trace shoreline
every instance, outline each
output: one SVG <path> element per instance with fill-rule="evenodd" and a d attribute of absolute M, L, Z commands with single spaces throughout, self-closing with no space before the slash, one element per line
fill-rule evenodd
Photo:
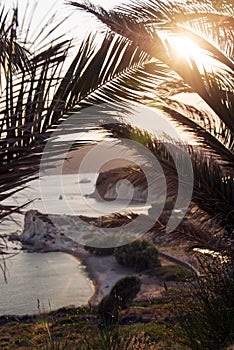
<path fill-rule="evenodd" d="M 60 251 L 74 256 L 85 268 L 85 270 L 93 286 L 94 292 L 88 302 L 91 306 L 95 306 L 100 302 L 103 297 L 109 293 L 111 289 L 118 280 L 129 275 L 134 275 L 140 277 L 142 284 L 141 289 L 137 296 L 136 300 L 142 300 L 162 297 L 161 293 L 164 289 L 164 284 L 160 277 L 149 275 L 143 272 L 139 273 L 135 272 L 132 268 L 125 267 L 117 263 L 116 259 L 113 255 L 101 256 L 96 256 L 87 251 L 83 248 L 79 246 L 79 250 L 74 251 L 66 248 Z M 165 252 L 158 252 L 161 259 L 162 266 L 177 265 L 184 267 L 192 271 L 195 275 L 199 276 L 200 274 L 198 270 L 188 262 Z"/>
<path fill-rule="evenodd" d="M 91 297 L 87 297 L 87 302 L 75 307 L 84 306 L 88 306 L 93 307 L 97 306 L 103 297 L 109 293 L 111 289 L 118 280 L 129 275 L 134 275 L 139 277 L 142 283 L 140 291 L 135 299 L 137 301 L 148 301 L 163 299 L 163 291 L 166 289 L 162 279 L 154 275 L 149 275 L 145 273 L 137 273 L 132 269 L 119 265 L 113 255 L 103 256 L 96 256 L 87 251 L 81 246 L 80 246 L 75 249 L 61 248 L 40 251 L 40 253 L 59 252 L 73 256 L 84 268 L 86 274 L 92 287 L 93 292 Z M 185 262 L 165 253 L 160 253 L 162 266 L 175 265 L 177 260 L 184 263 L 180 265 L 186 264 Z M 0 316 L 0 322 L 7 317 L 19 317 L 14 314 L 9 314 Z M 21 314 L 20 318 L 24 319 L 24 317 L 33 317 L 37 314 Z M 173 286 L 175 282 L 167 282 L 167 287 Z M 39 252 L 38 250 L 34 252 Z"/>
<path fill-rule="evenodd" d="M 87 251 L 81 246 L 74 248 L 57 247 L 57 249 L 51 249 L 40 251 L 41 253 L 52 252 L 61 252 L 72 256 L 79 261 L 79 263 L 83 265 L 88 278 L 92 285 L 93 293 L 87 301 L 86 305 L 97 306 L 103 297 L 109 293 L 116 282 L 122 278 L 131 275 L 138 276 L 141 280 L 141 289 L 135 300 L 139 301 L 146 300 L 158 299 L 162 297 L 162 293 L 165 289 L 164 281 L 156 275 L 150 275 L 145 272 L 136 272 L 131 268 L 123 266 L 118 263 L 113 255 L 97 256 Z M 199 277 L 199 271 L 188 262 L 180 257 L 163 252 L 159 252 L 159 254 L 162 266 L 175 265 L 179 265 L 193 271 Z M 166 286 L 174 285 L 173 281 L 168 281 Z"/>
<path fill-rule="evenodd" d="M 103 297 L 110 293 L 111 290 L 117 281 L 129 275 L 138 276 L 141 280 L 141 289 L 136 298 L 136 300 L 160 298 L 164 289 L 164 282 L 162 278 L 155 274 L 147 274 L 147 271 L 141 273 L 137 273 L 131 268 L 118 264 L 113 255 L 101 256 L 97 256 L 86 250 L 82 245 L 77 242 L 77 232 L 70 231 L 69 221 L 69 217 L 65 217 L 56 215 L 55 219 L 60 228 L 60 230 L 54 225 L 52 220 L 48 215 L 40 213 L 36 210 L 30 210 L 25 215 L 24 229 L 19 236 L 12 236 L 12 240 L 21 242 L 23 248 L 29 251 L 42 253 L 51 252 L 61 252 L 71 255 L 83 265 L 93 291 L 93 295 L 87 295 L 87 304 L 93 306 L 97 305 Z M 160 258 L 162 266 L 174 265 L 178 264 L 190 269 L 194 269 L 187 259 L 183 259 L 181 255 L 174 255 L 159 251 Z M 78 233 L 84 235 L 94 233 L 93 229 L 87 229 L 87 225 L 80 225 Z M 95 233 L 100 233 L 101 229 L 96 226 Z"/>
<path fill-rule="evenodd" d="M 92 296 L 88 299 L 88 304 L 95 305 L 95 301 L 96 299 L 97 301 L 101 286 L 96 279 L 95 273 L 94 272 L 89 261 L 90 256 L 91 258 L 91 253 L 90 253 L 83 248 L 79 248 L 79 252 L 67 249 L 61 249 L 60 252 L 67 254 L 72 256 L 78 260 L 80 264 L 81 264 L 85 267 L 85 271 L 92 285 L 93 291 L 93 292 Z"/>
<path fill-rule="evenodd" d="M 75 257 L 85 268 L 85 270 L 93 286 L 94 293 L 87 302 L 92 306 L 97 306 L 103 297 L 109 293 L 111 289 L 118 280 L 129 275 L 138 276 L 141 280 L 141 289 L 136 298 L 137 301 L 157 299 L 162 297 L 162 293 L 164 290 L 164 283 L 162 279 L 155 275 L 149 275 L 143 272 L 139 273 L 135 272 L 133 269 L 119 265 L 113 255 L 101 256 L 96 256 L 87 251 L 84 248 L 80 247 L 76 251 L 68 249 L 63 249 L 60 251 L 69 254 Z M 162 266 L 175 265 L 180 265 L 192 270 L 196 274 L 197 271 L 192 265 L 185 261 L 169 254 L 160 252 Z M 167 282 L 167 286 L 173 285 L 173 281 L 171 282 Z"/>
<path fill-rule="evenodd" d="M 101 256 L 96 256 L 87 251 L 84 248 L 80 247 L 76 251 L 68 249 L 62 249 L 59 251 L 74 256 L 85 268 L 85 270 L 92 284 L 93 288 L 93 295 L 89 298 L 88 303 L 92 306 L 96 306 L 100 302 L 103 297 L 109 293 L 111 289 L 118 280 L 128 275 L 134 275 L 142 277 L 142 274 L 134 272 L 132 269 L 119 265 L 113 255 Z"/>

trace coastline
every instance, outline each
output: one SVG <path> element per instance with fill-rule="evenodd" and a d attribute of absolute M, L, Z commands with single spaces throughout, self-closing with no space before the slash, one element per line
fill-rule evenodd
<path fill-rule="evenodd" d="M 115 257 L 111 255 L 105 256 L 96 256 L 87 251 L 83 247 L 78 247 L 80 248 L 75 250 L 65 249 L 59 250 L 64 253 L 69 254 L 75 257 L 85 268 L 85 270 L 93 286 L 93 294 L 87 303 L 92 306 L 96 306 L 100 302 L 103 297 L 109 293 L 111 289 L 118 280 L 128 275 L 133 275 L 142 276 L 141 274 L 135 273 L 132 269 L 119 265 L 116 261 Z"/>
<path fill-rule="evenodd" d="M 83 265 L 93 287 L 93 296 L 86 302 L 92 305 L 97 305 L 105 295 L 109 293 L 116 282 L 127 275 L 132 275 L 139 276 L 142 282 L 141 290 L 137 297 L 147 298 L 152 294 L 153 297 L 159 297 L 163 288 L 162 280 L 155 276 L 150 276 L 140 273 L 136 273 L 133 269 L 118 264 L 113 255 L 105 256 L 96 256 L 85 250 L 83 246 L 79 244 L 75 241 L 67 223 L 68 218 L 62 216 L 56 215 L 57 224 L 59 225 L 60 230 L 55 226 L 48 215 L 40 213 L 36 210 L 30 210 L 25 215 L 24 228 L 20 235 L 12 236 L 11 240 L 21 242 L 22 248 L 31 251 L 39 252 L 43 253 L 48 252 L 60 252 L 72 255 Z M 87 229 L 87 225 L 84 227 L 79 226 L 80 232 L 84 234 L 90 233 Z M 98 234 L 100 229 L 97 226 L 96 230 Z"/>
<path fill-rule="evenodd" d="M 113 255 L 103 256 L 95 256 L 80 246 L 79 249 L 74 250 L 66 249 L 61 249 L 60 251 L 73 256 L 85 267 L 85 270 L 93 286 L 93 294 L 88 301 L 88 305 L 94 306 L 98 305 L 102 298 L 109 293 L 111 289 L 118 280 L 129 275 L 133 275 L 138 276 L 141 280 L 141 289 L 136 298 L 137 301 L 157 299 L 162 298 L 162 293 L 165 289 L 163 280 L 159 277 L 154 275 L 149 275 L 145 273 L 136 273 L 133 269 L 119 265 Z M 165 253 L 163 258 L 161 258 L 162 266 L 174 265 L 176 263 L 165 258 Z M 173 285 L 173 282 L 167 282 L 167 286 Z"/>
<path fill-rule="evenodd" d="M 76 250 L 76 251 L 68 249 L 61 249 L 60 252 L 71 255 L 75 258 L 85 267 L 85 271 L 87 274 L 91 282 L 93 290 L 93 294 L 89 300 L 88 299 L 88 304 L 95 306 L 97 304 L 98 304 L 100 290 L 101 288 L 101 284 L 97 282 L 96 276 L 93 269 L 91 264 L 89 262 L 90 257 L 91 259 L 91 254 L 83 248 L 79 248 L 79 251 Z"/>
<path fill-rule="evenodd" d="M 63 253 L 74 257 L 78 261 L 81 266 L 81 270 L 86 271 L 83 275 L 90 287 L 89 292 L 83 300 L 82 304 L 77 305 L 94 307 L 98 305 L 102 298 L 109 293 L 111 289 L 118 280 L 128 275 L 134 275 L 139 277 L 142 283 L 140 291 L 135 299 L 137 301 L 151 301 L 163 298 L 163 292 L 165 289 L 165 285 L 162 278 L 158 276 L 146 274 L 148 272 L 142 273 L 136 273 L 130 268 L 124 267 L 118 264 L 114 256 L 113 255 L 105 256 L 96 256 L 85 250 L 82 246 L 74 248 L 62 247 L 53 249 L 49 249 L 39 252 L 43 254 L 53 252 Z M 165 257 L 161 259 L 162 266 L 175 265 L 175 262 L 170 261 Z M 167 287 L 173 286 L 175 282 L 167 281 Z M 80 282 L 80 278 L 76 279 L 77 287 L 79 289 Z M 14 313 L 9 314 L 12 316 L 17 315 Z M 169 255 L 165 253 L 159 253 L 163 255 Z M 24 249 L 28 249 L 25 245 Z M 22 317 L 26 315 L 26 312 L 23 316 Z M 75 307 L 76 302 L 74 304 Z"/>
<path fill-rule="evenodd" d="M 67 249 L 60 250 L 62 252 L 73 255 L 77 259 L 85 266 L 85 270 L 93 285 L 94 292 L 88 302 L 92 306 L 98 305 L 102 298 L 109 293 L 111 289 L 118 280 L 129 275 L 133 275 L 138 276 L 141 280 L 141 289 L 136 298 L 136 300 L 140 301 L 144 300 L 157 299 L 162 297 L 162 293 L 165 289 L 165 285 L 163 281 L 160 277 L 153 275 L 149 275 L 143 272 L 137 274 L 133 269 L 125 267 L 117 263 L 116 259 L 113 255 L 101 256 L 96 256 L 87 251 L 83 247 L 79 247 L 76 251 Z M 165 253 L 159 252 L 161 262 L 162 266 L 175 265 L 179 265 L 184 267 L 191 271 L 198 276 L 200 275 L 198 270 L 180 256 L 181 257 Z M 173 281 L 171 282 L 167 282 L 167 286 L 173 285 Z"/>
<path fill-rule="evenodd" d="M 147 271 L 140 273 L 136 273 L 132 268 L 123 266 L 118 263 L 113 255 L 101 256 L 97 256 L 85 250 L 83 246 L 73 239 L 75 233 L 70 231 L 67 223 L 69 217 L 64 218 L 64 216 L 54 215 L 60 228 L 60 232 L 53 223 L 48 215 L 40 213 L 36 210 L 30 210 L 25 215 L 25 222 L 24 229 L 20 235 L 12 238 L 12 240 L 17 240 L 21 242 L 23 248 L 29 250 L 42 253 L 56 251 L 72 255 L 84 266 L 86 273 L 89 278 L 93 288 L 93 294 L 87 303 L 94 306 L 98 304 L 104 296 L 108 294 L 117 281 L 126 276 L 131 275 L 138 276 L 141 280 L 141 289 L 137 296 L 137 300 L 146 300 L 160 298 L 164 289 L 164 280 L 160 276 L 152 274 L 147 274 Z M 163 252 L 159 252 L 161 262 L 162 266 L 175 265 L 179 264 L 189 269 L 195 270 L 190 263 L 179 254 L 177 256 Z M 90 233 L 86 226 L 79 225 L 79 230 L 84 235 Z M 100 234 L 100 228 L 96 227 L 95 231 Z M 169 282 L 166 286 L 170 286 Z"/>

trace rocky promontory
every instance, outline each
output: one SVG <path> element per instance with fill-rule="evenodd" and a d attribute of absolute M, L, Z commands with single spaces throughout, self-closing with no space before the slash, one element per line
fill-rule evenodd
<path fill-rule="evenodd" d="M 60 251 L 65 249 L 69 249 L 73 250 L 79 248 L 79 244 L 70 238 L 64 233 L 62 229 L 58 230 L 57 226 L 55 226 L 53 222 L 52 217 L 46 214 L 43 214 L 36 210 L 29 210 L 25 215 L 24 223 L 24 227 L 22 233 L 18 236 L 18 240 L 22 243 L 22 247 L 30 251 L 44 252 L 49 251 Z"/>

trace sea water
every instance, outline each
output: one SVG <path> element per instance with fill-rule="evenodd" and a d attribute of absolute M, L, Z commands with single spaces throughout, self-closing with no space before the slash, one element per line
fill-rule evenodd
<path fill-rule="evenodd" d="M 69 255 L 57 252 L 55 253 L 33 253 L 21 252 L 7 261 L 7 283 L 5 283 L 1 275 L 0 284 L 1 291 L 0 296 L 0 315 L 7 314 L 17 314 L 17 315 L 38 313 L 59 308 L 63 306 L 80 305 L 86 305 L 93 292 L 92 284 L 84 268 L 77 259 Z"/>
<path fill-rule="evenodd" d="M 78 306 L 86 304 L 93 292 L 92 283 L 87 274 L 84 267 L 73 257 L 63 253 L 58 252 L 54 253 L 29 253 L 20 251 L 17 255 L 12 258 L 7 260 L 7 285 L 0 273 L 0 315 L 5 314 L 18 314 L 37 313 L 45 310 L 56 309 L 63 306 L 74 305 Z M 88 197 L 94 190 L 97 174 L 89 174 L 74 175 L 70 174 L 62 176 L 54 175 L 46 176 L 40 180 L 36 180 L 30 183 L 28 188 L 16 194 L 10 199 L 8 199 L 8 203 L 20 205 L 28 201 L 35 200 L 27 206 L 27 210 L 32 209 L 36 209 L 44 213 L 95 216 L 105 215 L 116 212 L 130 211 L 139 212 L 144 212 L 148 209 L 141 205 L 130 205 L 126 209 L 121 201 L 116 201 L 104 203 L 100 203 L 93 198 Z M 12 217 L 18 221 L 7 221 L 5 225 L 1 225 L 0 233 L 11 233 L 15 231 L 21 232 L 23 228 L 23 216 Z M 82 183 L 82 179 L 91 180 L 84 183 Z M 15 245 L 15 250 L 19 245 Z"/>

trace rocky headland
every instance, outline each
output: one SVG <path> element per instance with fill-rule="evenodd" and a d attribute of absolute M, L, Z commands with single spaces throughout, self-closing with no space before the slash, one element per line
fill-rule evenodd
<path fill-rule="evenodd" d="M 22 249 L 26 249 L 30 252 L 43 252 L 60 251 L 74 256 L 84 265 L 89 276 L 93 283 L 94 289 L 94 293 L 89 303 L 95 305 L 107 294 L 108 294 L 113 286 L 118 280 L 127 275 L 136 275 L 140 277 L 142 281 L 142 287 L 136 299 L 159 298 L 164 289 L 164 285 L 162 280 L 156 276 L 152 276 L 142 273 L 136 273 L 130 268 L 125 267 L 118 264 L 114 256 L 96 256 L 85 250 L 83 246 L 73 237 L 77 237 L 75 232 L 71 233 L 67 222 L 75 218 L 63 216 L 42 214 L 36 210 L 30 210 L 25 214 L 24 229 L 18 236 L 14 236 L 10 239 L 20 241 L 22 245 Z M 163 260 L 164 265 L 173 264 L 167 260 Z M 100 230 L 97 226 L 94 230 Z M 57 220 L 55 225 L 53 220 Z M 87 225 L 83 227 L 87 230 Z M 58 222 L 60 228 L 58 230 Z"/>
<path fill-rule="evenodd" d="M 96 256 L 85 250 L 82 244 L 78 243 L 81 236 L 78 231 L 84 231 L 82 234 L 97 232 L 101 233 L 101 228 L 92 225 L 90 226 L 83 221 L 73 217 L 64 215 L 51 215 L 43 214 L 35 210 L 29 210 L 25 215 L 24 226 L 23 231 L 17 236 L 12 236 L 11 239 L 20 241 L 22 245 L 22 249 L 25 249 L 30 252 L 51 252 L 58 251 L 73 255 L 84 265 L 89 276 L 93 283 L 94 293 L 89 302 L 93 305 L 99 303 L 102 298 L 109 293 L 114 284 L 120 279 L 128 275 L 135 275 L 140 277 L 142 282 L 141 289 L 137 296 L 137 300 L 147 300 L 153 298 L 160 298 L 164 289 L 164 282 L 161 278 L 154 275 L 150 275 L 143 273 L 136 273 L 130 268 L 119 265 L 113 255 L 103 256 Z M 185 261 L 167 254 L 160 252 L 162 266 L 166 266 L 170 265 L 179 264 L 196 272 L 192 265 Z M 71 220 L 76 221 L 80 225 L 76 232 L 71 232 L 69 224 Z"/>

